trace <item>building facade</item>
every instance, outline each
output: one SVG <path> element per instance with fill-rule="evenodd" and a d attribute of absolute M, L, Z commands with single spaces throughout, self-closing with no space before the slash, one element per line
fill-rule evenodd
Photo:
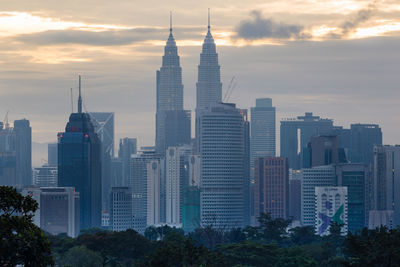
<path fill-rule="evenodd" d="M 374 149 L 374 163 L 373 176 L 374 174 L 373 188 L 374 204 L 372 209 L 377 210 L 393 210 L 394 226 L 400 225 L 400 145 L 392 146 L 384 145 L 386 146 L 376 146 Z"/>
<path fill-rule="evenodd" d="M 201 158 L 201 191 L 200 195 L 201 213 L 201 224 L 204 226 L 211 225 L 217 228 L 228 230 L 234 227 L 242 227 L 245 223 L 245 209 L 246 193 L 245 191 L 247 180 L 245 176 L 245 146 L 244 119 L 242 114 L 238 108 L 233 104 L 227 104 L 221 103 L 209 107 L 209 108 L 200 112 L 197 122 L 198 138 L 197 142 L 199 154 Z"/>
<path fill-rule="evenodd" d="M 276 151 L 276 118 L 275 107 L 272 106 L 272 98 L 260 98 L 256 100 L 256 106 L 251 108 L 251 150 L 251 154 L 250 167 L 254 172 L 254 162 L 255 158 L 264 157 L 275 157 Z"/>
<path fill-rule="evenodd" d="M 112 187 L 110 195 L 110 228 L 114 231 L 124 231 L 133 227 L 132 204 L 132 195 L 131 191 L 129 187 Z"/>
<path fill-rule="evenodd" d="M 35 187 L 25 187 L 22 192 L 23 195 L 30 195 L 38 202 L 39 208 L 34 217 L 33 222 L 44 231 L 56 235 L 64 233 L 71 237 L 77 237 L 80 232 L 80 215 L 79 208 L 80 202 L 79 193 L 75 191 L 75 189 L 71 187 L 47 187 L 43 188 Z"/>
<path fill-rule="evenodd" d="M 332 131 L 333 127 L 333 120 L 329 119 L 322 119 L 318 116 L 313 116 L 312 112 L 308 112 L 303 116 L 299 116 L 295 119 L 287 119 L 281 121 L 280 130 L 280 153 L 282 157 L 288 158 L 290 168 L 295 169 L 300 169 L 302 165 L 302 150 L 307 147 L 307 146 L 310 141 L 312 136 L 323 135 L 328 134 Z"/>
<path fill-rule="evenodd" d="M 80 193 L 80 229 L 87 229 L 101 226 L 102 192 L 101 158 L 102 160 L 101 148 L 102 144 L 95 131 L 89 114 L 82 112 L 82 100 L 79 93 L 78 106 L 78 113 L 72 113 L 66 126 L 65 131 L 58 134 L 58 185 L 61 187 L 74 187 L 76 191 Z M 79 89 L 80 87 L 80 76 L 79 78 Z"/>
<path fill-rule="evenodd" d="M 327 187 L 336 185 L 335 168 L 334 166 L 329 165 L 327 166 L 322 166 L 311 168 L 305 168 L 301 170 L 301 222 L 303 226 L 315 226 L 315 187 Z"/>
<path fill-rule="evenodd" d="M 281 218 L 288 219 L 289 211 L 289 172 L 287 160 L 288 159 L 279 157 L 267 157 L 263 158 L 255 158 L 255 189 L 254 200 L 255 216 L 260 216 L 260 213 L 270 213 L 273 218 Z"/>
<path fill-rule="evenodd" d="M 57 187 L 58 185 L 58 168 L 56 167 L 52 167 L 45 165 L 44 166 L 36 168 L 33 169 L 33 185 L 40 187 Z"/>
<path fill-rule="evenodd" d="M 178 51 L 174 37 L 172 33 L 172 24 L 170 28 L 170 33 L 164 50 L 164 54 L 162 58 L 162 65 L 156 74 L 157 107 L 156 114 L 156 150 L 158 154 L 164 155 L 167 148 L 166 145 L 166 128 L 167 124 L 166 119 L 166 111 L 183 111 L 183 95 L 182 72 L 180 65 L 180 59 L 178 53 Z M 178 115 L 169 114 L 169 124 L 173 119 L 178 119 Z"/>
<path fill-rule="evenodd" d="M 347 235 L 348 229 L 348 219 L 347 198 L 348 196 L 347 187 L 315 187 L 315 230 L 316 234 L 321 235 L 330 235 L 329 229 L 332 222 L 339 223 L 337 224 L 342 225 L 341 230 L 341 235 Z"/>

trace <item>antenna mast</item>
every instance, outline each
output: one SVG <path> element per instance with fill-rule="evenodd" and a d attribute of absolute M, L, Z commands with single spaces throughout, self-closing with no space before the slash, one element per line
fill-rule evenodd
<path fill-rule="evenodd" d="M 70 88 L 71 103 L 71 113 L 73 113 L 73 90 L 74 89 Z"/>
<path fill-rule="evenodd" d="M 210 30 L 210 8 L 208 8 L 208 30 Z"/>
<path fill-rule="evenodd" d="M 172 11 L 170 11 L 170 32 L 172 32 Z"/>
<path fill-rule="evenodd" d="M 82 105 L 81 90 L 81 75 L 79 75 L 79 90 L 78 105 L 78 113 L 82 113 Z"/>

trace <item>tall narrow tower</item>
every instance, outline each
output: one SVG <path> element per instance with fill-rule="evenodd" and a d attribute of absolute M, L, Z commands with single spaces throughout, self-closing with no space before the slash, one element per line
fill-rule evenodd
<path fill-rule="evenodd" d="M 221 102 L 222 94 L 222 84 L 220 80 L 220 67 L 218 63 L 218 55 L 216 52 L 216 46 L 212 35 L 210 29 L 210 10 L 208 16 L 208 30 L 202 46 L 202 51 L 200 55 L 200 63 L 198 67 L 198 81 L 196 85 L 196 111 L 207 108 L 209 106 Z"/>
<path fill-rule="evenodd" d="M 166 136 L 165 132 L 166 128 L 166 113 L 169 111 L 183 111 L 183 95 L 182 72 L 180 65 L 180 57 L 179 59 L 176 43 L 172 31 L 172 16 L 170 16 L 170 33 L 164 50 L 164 54 L 162 58 L 162 66 L 157 72 L 156 76 L 157 80 L 156 87 L 157 85 L 157 99 L 156 122 L 156 149 L 158 153 L 164 154 L 166 147 Z"/>
<path fill-rule="evenodd" d="M 87 229 L 101 226 L 102 177 L 101 158 L 101 141 L 96 133 L 89 114 L 82 111 L 82 102 L 81 95 L 79 92 L 78 105 L 78 113 L 71 113 L 69 120 L 65 128 L 65 132 L 58 133 L 58 185 L 61 187 L 74 187 L 76 191 L 80 193 L 80 229 Z M 81 79 L 79 75 L 79 90 Z"/>

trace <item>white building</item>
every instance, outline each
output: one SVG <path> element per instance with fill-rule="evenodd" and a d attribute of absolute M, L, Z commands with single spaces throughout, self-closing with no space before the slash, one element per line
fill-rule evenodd
<path fill-rule="evenodd" d="M 192 146 L 188 145 L 177 147 L 168 147 L 166 154 L 166 214 L 166 223 L 172 225 L 181 225 L 183 198 L 184 189 L 185 190 L 189 183 L 189 158 L 192 153 Z"/>
<path fill-rule="evenodd" d="M 58 183 L 58 167 L 43 165 L 42 167 L 38 167 L 33 169 L 33 185 L 40 187 L 57 187 Z"/>
<path fill-rule="evenodd" d="M 34 217 L 34 223 L 41 228 L 41 229 L 54 235 L 65 233 L 71 237 L 76 237 L 80 231 L 80 222 L 79 193 L 72 187 L 45 187 L 41 188 L 35 187 L 25 187 L 22 192 L 23 195 L 30 195 L 38 202 L 39 208 Z"/>
<path fill-rule="evenodd" d="M 246 211 L 245 207 L 247 182 L 245 175 L 246 158 L 245 151 L 245 139 L 244 118 L 240 110 L 236 108 L 235 104 L 221 103 L 212 106 L 200 112 L 197 121 L 197 135 L 198 149 L 201 159 L 201 191 L 200 195 L 201 215 L 201 223 L 203 226 L 210 225 L 217 228 L 228 230 L 235 227 L 243 227 L 245 223 Z"/>
<path fill-rule="evenodd" d="M 348 231 L 348 200 L 347 187 L 335 187 L 315 187 L 315 230 L 316 234 L 321 235 L 327 235 L 331 232 L 329 230 L 331 222 L 335 222 L 342 225 L 341 231 L 342 235 L 346 235 Z"/>
<path fill-rule="evenodd" d="M 335 168 L 330 165 L 328 166 L 322 166 L 310 168 L 306 168 L 301 170 L 301 219 L 302 225 L 307 226 L 314 226 L 315 222 L 315 187 L 320 186 L 335 186 Z"/>
<path fill-rule="evenodd" d="M 147 217 L 146 221 L 148 226 L 159 224 L 161 223 L 161 187 L 162 169 L 162 165 L 164 164 L 163 160 L 153 159 L 148 161 L 146 167 L 147 165 Z"/>

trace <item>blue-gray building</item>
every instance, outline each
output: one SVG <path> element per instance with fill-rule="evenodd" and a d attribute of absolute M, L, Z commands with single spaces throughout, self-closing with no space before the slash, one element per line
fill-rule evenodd
<path fill-rule="evenodd" d="M 178 51 L 174 37 L 172 33 L 172 24 L 170 27 L 170 33 L 164 50 L 164 54 L 162 58 L 162 67 L 157 71 L 156 76 L 157 103 L 156 108 L 156 141 L 155 139 L 157 153 L 164 155 L 167 148 L 166 140 L 168 136 L 165 128 L 170 124 L 185 124 L 184 117 L 182 121 L 174 122 L 174 120 L 182 119 L 183 114 L 175 113 L 169 114 L 168 119 L 166 112 L 169 111 L 183 111 L 183 95 L 182 72 Z M 173 136 L 175 136 L 179 133 L 179 129 L 174 128 Z M 190 124 L 190 116 L 189 118 L 189 126 Z"/>
<path fill-rule="evenodd" d="M 275 157 L 276 151 L 276 125 L 275 127 L 276 118 L 275 107 L 272 106 L 272 98 L 260 98 L 256 100 L 256 106 L 251 108 L 251 156 L 250 165 L 252 170 L 254 167 L 254 162 L 255 158 L 262 157 Z"/>
<path fill-rule="evenodd" d="M 353 233 L 358 230 L 361 230 L 362 228 L 367 226 L 368 219 L 369 201 L 370 169 L 367 164 L 337 164 L 336 167 L 336 172 L 337 186 L 347 187 L 348 193 L 348 230 Z"/>
<path fill-rule="evenodd" d="M 74 187 L 76 191 L 80 193 L 80 229 L 87 229 L 101 226 L 102 190 L 101 163 L 101 143 L 95 131 L 89 114 L 82 112 L 82 102 L 80 94 L 80 76 L 79 78 L 79 88 L 78 113 L 72 113 L 66 126 L 65 131 L 58 134 L 58 186 L 63 187 Z"/>
<path fill-rule="evenodd" d="M 302 165 L 302 155 L 303 149 L 305 149 L 313 136 L 330 134 L 333 128 L 333 120 L 329 119 L 323 119 L 318 116 L 313 116 L 313 113 L 307 111 L 304 116 L 299 116 L 295 119 L 287 119 L 281 121 L 280 130 L 280 153 L 282 157 L 288 158 L 289 164 L 289 168 L 296 169 L 300 169 Z"/>

